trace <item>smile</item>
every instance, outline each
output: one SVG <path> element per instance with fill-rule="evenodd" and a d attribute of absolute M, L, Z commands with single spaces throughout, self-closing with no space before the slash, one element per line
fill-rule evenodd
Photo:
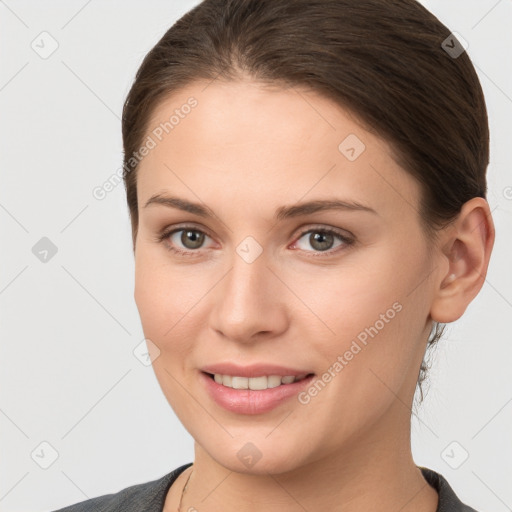
<path fill-rule="evenodd" d="M 209 374 L 215 381 L 217 383 L 230 388 L 237 389 L 263 390 L 277 387 L 283 385 L 291 384 L 298 381 L 302 380 L 309 375 L 305 374 L 296 376 L 282 376 L 276 375 L 253 377 L 234 376 L 218 374 Z"/>
<path fill-rule="evenodd" d="M 199 372 L 200 380 L 204 386 L 207 394 L 217 405 L 230 412 L 238 414 L 253 415 L 267 413 L 297 396 L 307 388 L 315 377 L 314 373 L 293 376 L 285 375 L 286 376 L 274 375 L 251 377 L 235 376 L 223 374 L 214 374 L 202 371 Z"/>

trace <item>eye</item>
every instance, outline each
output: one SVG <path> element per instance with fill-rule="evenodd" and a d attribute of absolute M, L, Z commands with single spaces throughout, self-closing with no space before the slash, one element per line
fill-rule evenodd
<path fill-rule="evenodd" d="M 316 228 L 302 232 L 300 237 L 294 245 L 298 245 L 302 239 L 305 239 L 306 243 L 313 247 L 314 251 L 311 251 L 302 247 L 298 248 L 307 252 L 336 252 L 338 251 L 332 247 L 349 246 L 353 244 L 354 240 L 334 229 L 330 228 Z M 335 246 L 336 239 L 340 242 Z"/>
<path fill-rule="evenodd" d="M 297 247 L 303 251 L 317 254 L 339 252 L 336 248 L 341 246 L 348 247 L 354 243 L 354 239 L 332 228 L 318 227 L 303 232 L 291 248 Z M 206 239 L 211 239 L 206 233 L 194 226 L 182 226 L 178 228 L 167 229 L 157 236 L 156 241 L 163 243 L 167 250 L 183 255 L 192 256 L 199 255 Z M 300 246 L 302 238 L 315 250 L 312 251 L 306 248 Z M 338 244 L 336 246 L 336 240 L 338 240 Z"/>
<path fill-rule="evenodd" d="M 207 234 L 193 226 L 182 226 L 182 227 L 169 230 L 164 230 L 158 237 L 157 241 L 164 243 L 167 249 L 174 252 L 182 254 L 190 254 L 194 252 L 199 252 L 198 249 L 201 249 L 206 238 L 210 238 Z"/>

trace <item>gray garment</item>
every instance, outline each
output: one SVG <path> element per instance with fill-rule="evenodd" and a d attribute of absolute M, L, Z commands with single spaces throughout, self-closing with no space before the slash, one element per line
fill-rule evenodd
<path fill-rule="evenodd" d="M 157 480 L 131 486 L 124 489 L 114 494 L 105 495 L 87 500 L 55 511 L 53 512 L 162 512 L 167 492 L 180 473 L 192 465 L 192 462 L 181 466 Z M 478 512 L 461 502 L 445 478 L 440 474 L 430 469 L 418 466 L 427 482 L 438 491 L 439 503 L 436 512 Z"/>

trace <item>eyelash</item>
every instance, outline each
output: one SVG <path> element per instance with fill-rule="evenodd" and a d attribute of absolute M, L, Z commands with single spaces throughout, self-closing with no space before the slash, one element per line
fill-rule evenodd
<path fill-rule="evenodd" d="M 200 251 L 199 249 L 186 251 L 185 250 L 177 249 L 165 242 L 169 237 L 175 233 L 188 230 L 208 236 L 208 234 L 192 225 L 185 225 L 177 228 L 165 229 L 156 237 L 155 241 L 162 243 L 167 250 L 182 256 L 188 256 L 195 257 Z M 338 231 L 332 228 L 314 227 L 301 232 L 297 239 L 298 242 L 305 234 L 312 233 L 330 234 L 338 238 L 343 244 L 346 249 L 355 243 L 355 240 L 342 234 Z M 307 257 L 320 257 L 326 255 L 328 256 L 336 253 L 344 249 L 340 246 L 337 248 L 324 251 L 303 251 L 311 254 Z"/>

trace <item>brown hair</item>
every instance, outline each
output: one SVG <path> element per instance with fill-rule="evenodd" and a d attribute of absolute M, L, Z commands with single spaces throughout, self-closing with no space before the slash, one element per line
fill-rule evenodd
<path fill-rule="evenodd" d="M 489 128 L 484 97 L 477 75 L 468 55 L 444 24 L 415 0 L 204 0 L 178 20 L 163 36 L 144 58 L 124 104 L 122 123 L 124 151 L 124 179 L 131 222 L 134 251 L 138 226 L 137 181 L 137 160 L 131 157 L 138 151 L 147 132 L 149 119 L 161 102 L 179 89 L 199 79 L 234 81 L 246 77 L 264 84 L 286 87 L 301 86 L 330 98 L 352 113 L 366 129 L 386 140 L 393 149 L 396 162 L 420 182 L 422 193 L 419 214 L 428 237 L 434 237 L 437 229 L 454 220 L 464 203 L 474 197 L 486 197 L 486 170 L 489 159 Z M 435 322 L 428 343 L 429 348 L 441 338 L 444 328 Z M 423 401 L 422 383 L 428 369 L 424 359 L 420 369 L 418 384 Z"/>

